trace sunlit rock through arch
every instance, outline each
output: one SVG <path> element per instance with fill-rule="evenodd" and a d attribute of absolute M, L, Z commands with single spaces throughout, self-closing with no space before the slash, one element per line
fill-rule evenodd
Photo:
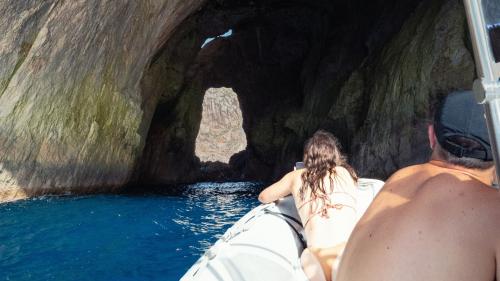
<path fill-rule="evenodd" d="M 202 108 L 202 118 L 198 135 L 196 141 L 195 153 L 201 162 L 216 162 L 229 163 L 231 156 L 241 151 L 246 149 L 247 143 L 246 136 L 242 126 L 243 122 L 242 114 L 236 93 L 230 88 L 220 87 L 222 88 L 209 88 L 205 93 Z"/>

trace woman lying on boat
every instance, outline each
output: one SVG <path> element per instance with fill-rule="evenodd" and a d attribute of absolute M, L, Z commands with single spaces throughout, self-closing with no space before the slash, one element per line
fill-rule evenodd
<path fill-rule="evenodd" d="M 305 273 L 310 280 L 332 280 L 333 268 L 345 245 L 358 219 L 358 215 L 356 211 L 356 189 L 357 177 L 352 167 L 347 164 L 345 155 L 341 154 L 338 141 L 332 134 L 319 130 L 306 143 L 304 150 L 303 160 L 305 168 L 290 172 L 277 182 L 263 190 L 259 195 L 259 201 L 263 203 L 269 203 L 286 196 L 292 194 L 305 231 L 307 242 L 307 247 L 301 255 L 301 263 Z"/>

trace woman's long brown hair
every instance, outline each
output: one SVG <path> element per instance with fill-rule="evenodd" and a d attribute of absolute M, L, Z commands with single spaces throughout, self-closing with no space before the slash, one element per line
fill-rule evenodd
<path fill-rule="evenodd" d="M 322 130 L 318 130 L 306 143 L 304 149 L 304 154 L 303 159 L 306 170 L 302 175 L 302 185 L 299 191 L 301 198 L 303 201 L 307 190 L 310 190 L 312 199 L 320 198 L 323 202 L 323 207 L 327 206 L 329 199 L 327 192 L 325 188 L 323 179 L 328 175 L 330 180 L 330 185 L 333 191 L 333 180 L 329 175 L 336 176 L 336 172 L 335 168 L 338 166 L 343 167 L 349 172 L 355 182 L 358 178 L 353 168 L 347 164 L 347 159 L 340 151 L 340 146 L 336 137 L 332 134 Z"/>

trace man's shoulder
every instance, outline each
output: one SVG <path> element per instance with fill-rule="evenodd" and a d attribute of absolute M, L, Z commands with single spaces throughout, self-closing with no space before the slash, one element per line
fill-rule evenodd
<path fill-rule="evenodd" d="M 473 199 L 477 200 L 477 205 L 482 206 L 485 211 L 495 217 L 497 222 L 500 221 L 500 193 L 497 189 L 490 186 L 482 185 L 477 185 L 474 189 L 475 192 L 471 192 L 469 193 Z"/>
<path fill-rule="evenodd" d="M 464 193 L 459 194 L 459 196 L 468 196 L 463 200 L 467 203 L 463 205 L 463 209 L 469 211 L 475 218 L 475 219 L 482 228 L 482 231 L 494 234 L 492 238 L 497 242 L 500 248 L 500 236 L 498 235 L 500 232 L 500 211 L 500 194 L 497 189 L 489 188 L 476 189 L 476 192 Z"/>
<path fill-rule="evenodd" d="M 448 206 L 456 206 L 462 208 L 469 206 L 477 206 L 472 208 L 478 211 L 480 215 L 485 217 L 489 221 L 500 221 L 500 192 L 491 186 L 486 184 L 475 178 L 473 174 L 458 172 L 451 170 L 440 170 L 435 173 L 428 173 L 432 175 L 422 182 L 419 188 L 424 196 L 439 198 L 446 198 L 451 199 L 444 202 L 438 201 Z"/>
<path fill-rule="evenodd" d="M 418 165 L 413 165 L 402 168 L 393 173 L 386 182 L 391 182 L 399 180 L 413 176 L 421 173 L 427 171 L 426 164 L 416 164 Z"/>

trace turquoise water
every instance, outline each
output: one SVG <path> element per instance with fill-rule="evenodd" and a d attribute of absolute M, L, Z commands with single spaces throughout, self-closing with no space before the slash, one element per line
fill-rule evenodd
<path fill-rule="evenodd" d="M 218 237 L 240 217 L 258 204 L 256 197 L 262 185 L 254 183 L 200 183 L 169 195 L 144 195 L 136 196 L 114 195 L 104 195 L 81 197 L 46 197 L 15 202 L 0 205 L 0 280 L 178 280 L 185 272 Z"/>

